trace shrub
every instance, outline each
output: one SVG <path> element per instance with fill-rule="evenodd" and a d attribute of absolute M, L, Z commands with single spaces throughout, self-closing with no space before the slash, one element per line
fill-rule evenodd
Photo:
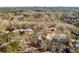
<path fill-rule="evenodd" d="M 16 52 L 19 47 L 20 47 L 19 44 L 21 42 L 17 41 L 13 41 L 15 42 L 12 42 L 9 44 L 1 48 L 1 51 L 4 52 Z"/>
<path fill-rule="evenodd" d="M 11 33 L 5 33 L 2 37 L 2 38 L 4 41 L 5 42 L 9 42 L 10 41 L 12 36 L 11 37 Z"/>

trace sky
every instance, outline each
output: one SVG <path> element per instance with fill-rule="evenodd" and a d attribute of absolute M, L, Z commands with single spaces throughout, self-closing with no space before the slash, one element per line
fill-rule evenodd
<path fill-rule="evenodd" d="M 43 7 L 41 6 L 50 7 L 79 7 L 79 0 L 0 0 L 0 7 L 22 7 L 26 6 L 24 7 L 33 6 L 38 6 L 36 7 L 40 6 Z"/>

